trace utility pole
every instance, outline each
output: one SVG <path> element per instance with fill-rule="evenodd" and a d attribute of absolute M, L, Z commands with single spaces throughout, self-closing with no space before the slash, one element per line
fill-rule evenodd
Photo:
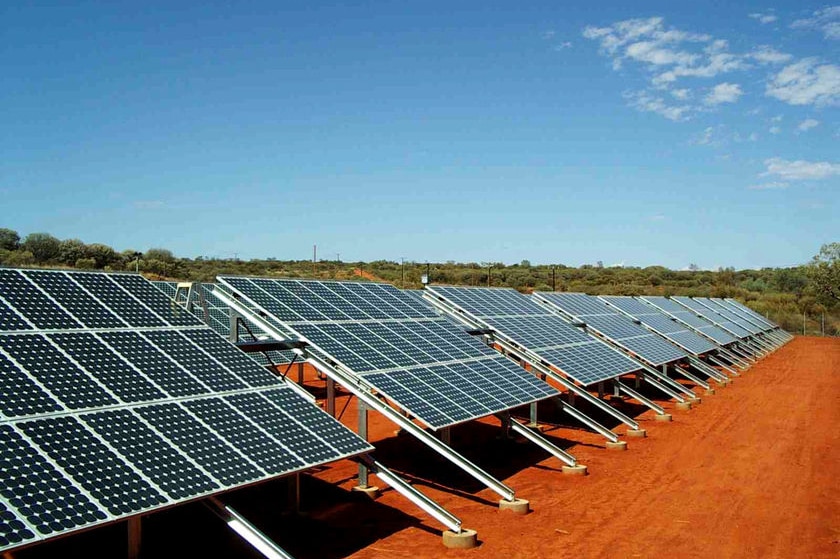
<path fill-rule="evenodd" d="M 135 272 L 139 274 L 139 264 L 140 258 L 143 254 L 139 252 L 135 252 L 134 254 L 135 258 Z"/>
<path fill-rule="evenodd" d="M 316 271 L 317 251 L 317 246 L 315 243 L 313 246 L 313 256 L 312 260 L 313 268 L 313 276 L 315 275 Z"/>
<path fill-rule="evenodd" d="M 491 287 L 491 274 L 492 266 L 488 266 L 487 286 L 487 287 Z"/>
<path fill-rule="evenodd" d="M 556 291 L 556 270 L 555 266 L 552 266 L 552 291 Z"/>
<path fill-rule="evenodd" d="M 401 288 L 405 290 L 405 257 L 401 257 Z"/>
<path fill-rule="evenodd" d="M 803 311 L 803 337 L 806 333 L 806 313 L 807 312 Z"/>

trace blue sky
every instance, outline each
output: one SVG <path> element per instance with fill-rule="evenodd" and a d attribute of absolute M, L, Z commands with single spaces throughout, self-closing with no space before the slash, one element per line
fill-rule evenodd
<path fill-rule="evenodd" d="M 323 258 L 348 260 L 487 261 L 581 264 L 588 263 L 742 268 L 793 265 L 807 261 L 823 243 L 840 240 L 840 8 L 809 2 L 766 3 L 588 2 L 572 8 L 557 2 L 433 2 L 367 3 L 351 7 L 330 3 L 198 3 L 4 4 L 0 9 L 0 63 L 4 72 L 0 95 L 0 227 L 110 244 L 119 250 L 166 246 L 181 256 L 305 259 L 316 243 Z"/>

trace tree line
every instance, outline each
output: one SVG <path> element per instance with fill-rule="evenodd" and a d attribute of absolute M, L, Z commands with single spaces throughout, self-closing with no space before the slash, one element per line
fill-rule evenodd
<path fill-rule="evenodd" d="M 132 250 L 117 251 L 108 245 L 97 243 L 87 244 L 77 239 L 59 239 L 47 233 L 32 233 L 23 238 L 14 230 L 0 228 L 0 265 L 19 267 L 61 267 L 92 270 L 119 271 L 138 271 L 151 278 L 212 282 L 218 274 L 251 275 L 327 279 L 367 279 L 385 281 L 404 288 L 421 288 L 424 274 L 433 283 L 480 286 L 511 287 L 524 292 L 554 290 L 616 295 L 673 295 L 735 297 L 793 332 L 802 332 L 803 322 L 807 333 L 818 333 L 824 329 L 827 335 L 840 335 L 840 242 L 826 244 L 810 262 L 795 267 L 736 270 L 730 267 L 711 271 L 690 264 L 687 270 L 672 270 L 661 266 L 639 267 L 605 267 L 601 262 L 575 267 L 558 264 L 532 265 L 527 259 L 513 265 L 496 262 L 424 262 L 379 260 L 370 262 L 358 262 L 263 259 L 178 258 L 166 248 L 152 248 L 143 252 Z"/>

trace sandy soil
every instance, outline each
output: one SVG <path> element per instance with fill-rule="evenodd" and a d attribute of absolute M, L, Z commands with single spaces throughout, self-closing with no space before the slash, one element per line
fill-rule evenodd
<path fill-rule="evenodd" d="M 453 430 L 453 446 L 516 490 L 518 496 L 530 500 L 534 512 L 522 517 L 497 510 L 497 496 L 407 436 L 394 436 L 394 426 L 371 413 L 369 429 L 378 449 L 376 456 L 464 521 L 464 526 L 478 531 L 481 546 L 468 552 L 443 548 L 438 524 L 390 489 L 374 502 L 348 491 L 355 483 L 355 465 L 344 461 L 302 478 L 304 516 L 281 514 L 287 495 L 286 480 L 262 484 L 223 496 L 297 558 L 464 557 L 484 558 L 613 557 L 840 557 L 840 363 L 840 339 L 799 338 L 765 359 L 689 412 L 673 411 L 673 423 L 655 422 L 651 412 L 624 404 L 648 431 L 648 439 L 630 439 L 628 452 L 606 451 L 601 437 L 577 428 L 556 414 L 550 405 L 540 408 L 541 420 L 550 427 L 546 434 L 590 468 L 587 478 L 564 476 L 557 461 L 523 440 L 499 441 L 497 421 L 475 422 Z M 237 539 L 200 504 L 189 504 L 149 516 L 144 522 L 145 550 L 148 557 L 260 557 Z M 16 553 L 20 557 L 124 556 L 125 524 L 94 530 Z M 344 409 L 342 421 L 355 426 L 355 401 Z M 308 375 L 307 385 L 322 396 L 323 383 Z M 339 413 L 348 399 L 338 399 Z"/>

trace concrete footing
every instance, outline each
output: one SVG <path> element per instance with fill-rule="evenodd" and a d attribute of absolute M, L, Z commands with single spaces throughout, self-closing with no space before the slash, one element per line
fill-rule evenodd
<path fill-rule="evenodd" d="M 619 451 L 623 451 L 627 450 L 627 441 L 619 441 L 613 442 L 608 440 L 605 444 L 605 448 L 608 450 Z"/>
<path fill-rule="evenodd" d="M 692 398 L 688 398 L 687 400 L 690 404 L 695 405 L 699 404 L 703 401 L 702 400 L 700 397 L 690 397 Z"/>
<path fill-rule="evenodd" d="M 692 405 L 689 401 L 684 401 L 686 402 L 677 402 L 675 405 L 675 409 L 679 410 L 680 411 L 687 411 L 691 409 Z"/>
<path fill-rule="evenodd" d="M 715 390 L 714 388 L 710 388 L 705 390 L 705 395 L 708 396 L 715 395 Z"/>
<path fill-rule="evenodd" d="M 544 424 L 541 424 L 529 423 L 525 425 L 530 429 L 541 433 L 546 431 L 548 430 L 548 426 Z"/>
<path fill-rule="evenodd" d="M 508 511 L 515 514 L 523 515 L 530 512 L 530 504 L 528 500 L 516 498 L 514 500 L 510 501 L 503 499 L 499 501 L 499 509 L 502 511 Z"/>
<path fill-rule="evenodd" d="M 448 530 L 443 532 L 443 543 L 445 547 L 455 549 L 469 549 L 474 548 L 478 545 L 477 534 L 476 530 L 467 529 L 463 529 L 458 533 Z"/>
<path fill-rule="evenodd" d="M 574 466 L 562 466 L 562 473 L 568 475 L 574 475 L 583 476 L 587 475 L 587 466 L 579 464 Z"/>
<path fill-rule="evenodd" d="M 654 417 L 656 421 L 664 422 L 668 422 L 672 421 L 672 417 L 671 414 L 656 414 Z"/>
<path fill-rule="evenodd" d="M 625 433 L 627 437 L 640 438 L 646 438 L 646 429 L 627 429 Z"/>
<path fill-rule="evenodd" d="M 358 493 L 364 494 L 372 500 L 376 500 L 380 495 L 381 491 L 379 487 L 373 486 L 354 486 L 351 490 Z"/>

